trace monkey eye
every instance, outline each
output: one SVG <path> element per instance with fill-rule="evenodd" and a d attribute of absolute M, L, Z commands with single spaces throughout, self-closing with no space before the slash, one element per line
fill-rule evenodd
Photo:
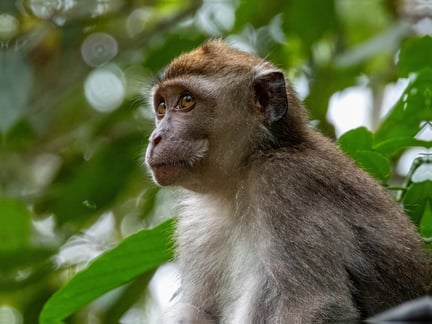
<path fill-rule="evenodd" d="M 191 110 L 194 107 L 195 103 L 195 99 L 189 94 L 183 94 L 180 98 L 178 104 L 178 110 L 181 110 L 186 112 Z"/>
<path fill-rule="evenodd" d="M 156 109 L 156 111 L 157 117 L 161 118 L 164 117 L 164 116 L 166 112 L 166 105 L 164 101 L 160 101 Z"/>

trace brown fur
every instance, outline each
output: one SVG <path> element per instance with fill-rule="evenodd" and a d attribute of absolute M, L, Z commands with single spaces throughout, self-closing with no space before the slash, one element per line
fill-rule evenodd
<path fill-rule="evenodd" d="M 264 60 L 229 47 L 221 41 L 210 41 L 201 47 L 174 60 L 166 69 L 154 90 L 155 106 L 161 100 L 167 103 L 167 115 L 158 119 L 147 152 L 147 162 L 157 183 L 164 185 L 175 185 L 186 189 L 177 231 L 178 262 L 182 269 L 182 302 L 167 315 L 165 323 L 330 323 L 364 318 L 424 293 L 424 262 L 420 241 L 415 228 L 382 187 L 344 155 L 332 142 L 310 128 L 303 107 L 279 70 Z M 187 113 L 178 111 L 178 98 L 186 91 L 195 98 L 195 108 Z"/>

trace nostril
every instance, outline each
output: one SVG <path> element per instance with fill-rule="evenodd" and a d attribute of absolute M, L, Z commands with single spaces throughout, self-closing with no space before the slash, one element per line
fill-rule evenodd
<path fill-rule="evenodd" d="M 162 138 L 160 135 L 155 136 L 152 140 L 153 146 L 156 146 L 161 142 Z"/>

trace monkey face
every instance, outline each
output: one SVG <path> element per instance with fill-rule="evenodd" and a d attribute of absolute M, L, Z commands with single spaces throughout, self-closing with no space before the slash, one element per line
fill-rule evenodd
<path fill-rule="evenodd" d="M 160 81 L 152 90 L 152 104 L 154 108 L 156 127 L 150 137 L 146 153 L 146 162 L 150 169 L 155 182 L 163 186 L 179 186 L 195 191 L 201 191 L 207 188 L 223 187 L 233 178 L 231 173 L 237 173 L 238 165 L 247 151 L 248 146 L 247 142 L 251 137 L 250 133 L 254 131 L 251 126 L 251 120 L 242 111 L 248 108 L 245 102 L 247 95 L 247 89 L 240 90 L 227 83 L 227 79 L 219 78 L 207 78 L 203 76 L 181 76 Z M 235 101 L 225 99 L 235 97 Z M 236 93 L 232 93 L 232 88 L 236 89 Z"/>
<path fill-rule="evenodd" d="M 180 186 L 193 191 L 213 190 L 217 187 L 223 190 L 229 182 L 238 181 L 239 175 L 260 149 L 280 146 L 277 135 L 293 132 L 295 126 L 284 127 L 288 104 L 287 93 L 283 73 L 270 64 L 250 55 L 226 48 L 216 44 L 183 55 L 172 62 L 165 70 L 152 90 L 152 102 L 156 118 L 156 128 L 150 137 L 146 155 L 146 162 L 152 172 L 155 182 L 163 186 L 173 185 Z M 225 57 L 234 57 L 233 62 Z"/>
<path fill-rule="evenodd" d="M 209 138 L 206 128 L 206 121 L 210 116 L 203 116 L 203 105 L 208 104 L 208 100 L 197 91 L 189 91 L 187 85 L 178 82 L 161 84 L 154 89 L 153 104 L 155 111 L 156 127 L 150 137 L 146 153 L 146 163 L 150 167 L 154 181 L 163 186 L 174 185 L 188 186 L 194 179 L 193 175 L 202 170 L 209 152 Z"/>

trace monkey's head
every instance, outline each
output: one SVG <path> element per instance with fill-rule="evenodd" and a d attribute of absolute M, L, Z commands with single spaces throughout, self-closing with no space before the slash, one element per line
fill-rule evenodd
<path fill-rule="evenodd" d="M 282 72 L 269 63 L 260 58 L 232 48 L 221 41 L 214 40 L 206 43 L 197 49 L 182 55 L 170 63 L 152 89 L 151 101 L 155 111 L 156 127 L 150 137 L 145 159 L 152 172 L 154 180 L 161 185 L 178 185 L 193 190 L 200 190 L 228 183 L 240 173 L 243 167 L 257 151 L 296 142 L 303 127 L 295 124 L 304 124 L 299 109 L 300 104 L 287 86 Z M 293 103 L 297 112 L 290 112 Z"/>

